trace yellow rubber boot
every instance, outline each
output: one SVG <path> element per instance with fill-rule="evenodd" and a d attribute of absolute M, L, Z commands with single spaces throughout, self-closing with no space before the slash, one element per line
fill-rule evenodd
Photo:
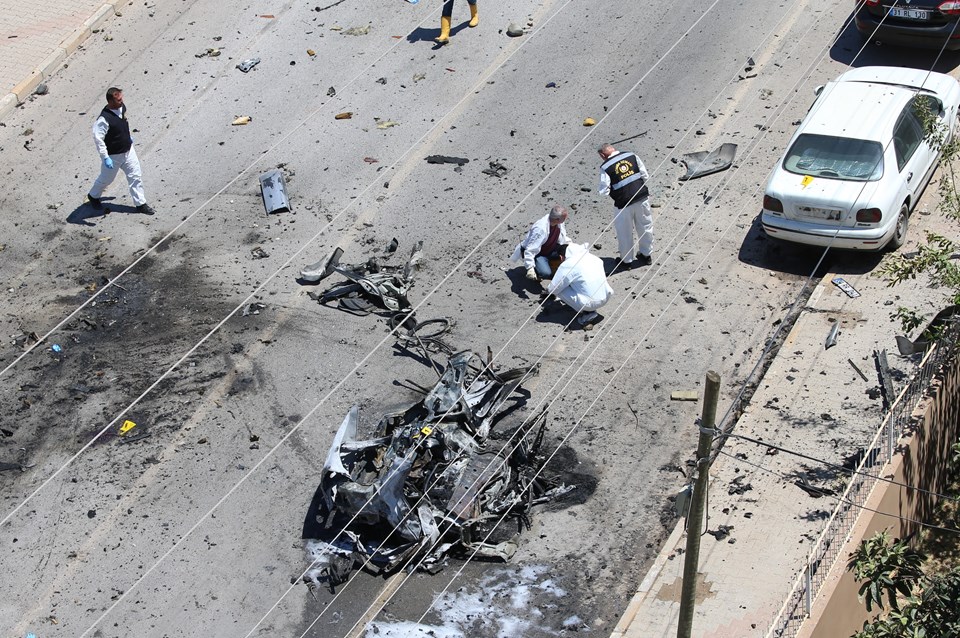
<path fill-rule="evenodd" d="M 439 36 L 436 41 L 441 44 L 447 44 L 449 41 L 450 30 L 451 24 L 451 18 L 446 16 L 441 16 L 441 32 Z"/>
<path fill-rule="evenodd" d="M 471 19 L 467 25 L 472 28 L 478 26 L 479 23 L 478 8 L 476 4 L 470 4 L 469 7 L 471 15 Z"/>

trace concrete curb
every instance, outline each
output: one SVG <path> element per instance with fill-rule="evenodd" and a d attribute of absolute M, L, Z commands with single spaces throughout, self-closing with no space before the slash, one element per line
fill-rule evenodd
<path fill-rule="evenodd" d="M 100 6 L 92 16 L 86 20 L 74 31 L 60 42 L 56 49 L 41 62 L 32 72 L 12 89 L 10 93 L 0 98 L 0 121 L 4 120 L 20 105 L 24 103 L 40 83 L 52 77 L 61 67 L 69 55 L 76 51 L 81 45 L 111 17 L 119 14 L 119 7 L 131 0 L 105 0 L 104 4 Z"/>

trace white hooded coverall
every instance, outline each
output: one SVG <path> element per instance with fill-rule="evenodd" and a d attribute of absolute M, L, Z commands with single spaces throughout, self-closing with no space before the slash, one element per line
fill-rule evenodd
<path fill-rule="evenodd" d="M 607 282 L 602 260 L 589 252 L 586 244 L 569 244 L 566 249 L 566 255 L 548 287 L 547 291 L 556 296 L 577 312 L 592 312 L 606 304 L 614 292 Z"/>

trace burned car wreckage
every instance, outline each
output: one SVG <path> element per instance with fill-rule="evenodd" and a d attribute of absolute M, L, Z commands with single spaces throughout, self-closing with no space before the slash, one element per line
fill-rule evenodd
<path fill-rule="evenodd" d="M 383 415 L 371 438 L 358 441 L 359 407 L 353 406 L 340 426 L 324 465 L 318 493 L 317 521 L 322 531 L 317 557 L 304 579 L 309 583 L 325 582 L 331 587 L 346 581 L 355 566 L 376 573 L 388 573 L 403 567 L 437 572 L 445 555 L 454 554 L 508 560 L 516 550 L 516 537 L 528 520 L 530 508 L 575 488 L 550 481 L 540 475 L 546 460 L 540 451 L 546 425 L 543 413 L 512 431 L 492 436 L 495 423 L 511 409 L 521 382 L 537 368 L 520 368 L 497 373 L 476 354 L 465 350 L 451 356 L 436 385 L 418 402 L 402 412 Z M 513 517 L 517 523 L 500 524 Z"/>

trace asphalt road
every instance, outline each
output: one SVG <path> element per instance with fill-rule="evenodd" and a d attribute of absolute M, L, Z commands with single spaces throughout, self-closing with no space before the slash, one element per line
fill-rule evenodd
<path fill-rule="evenodd" d="M 345 636 L 378 595 L 386 605 L 371 633 L 417 636 L 429 624 L 436 635 L 549 636 L 585 629 L 608 634 L 674 520 L 670 498 L 684 481 L 679 469 L 695 450 L 698 404 L 670 402 L 673 390 L 699 390 L 708 368 L 722 374 L 725 410 L 813 268 L 818 255 L 771 245 L 756 229 L 759 194 L 770 167 L 820 85 L 854 61 L 857 36 L 841 32 L 850 8 L 821 0 L 676 3 L 519 0 L 507 7 L 482 4 L 480 28 L 466 29 L 466 3 L 457 3 L 451 45 L 436 48 L 439 2 L 229 3 L 187 1 L 132 5 L 72 58 L 45 95 L 28 103 L 0 129 L 5 188 L 0 195 L 0 277 L 3 293 L 0 460 L 31 467 L 0 473 L 1 633 L 84 636 Z M 426 255 L 411 297 L 420 318 L 451 317 L 457 324 L 448 340 L 459 349 L 492 350 L 503 368 L 540 362 L 517 420 L 548 404 L 553 468 L 579 486 L 571 498 L 537 510 L 512 564 L 451 561 L 442 573 L 393 580 L 396 596 L 379 595 L 386 580 L 365 575 L 333 595 L 295 584 L 308 564 L 307 513 L 333 433 L 352 404 L 360 404 L 365 426 L 418 396 L 397 380 L 429 384 L 436 376 L 422 361 L 393 346 L 382 317 L 354 317 L 316 304 L 296 281 L 298 270 L 340 245 L 351 263 L 381 254 L 394 237 L 403 255 L 420 239 Z M 564 330 L 572 314 L 555 306 L 540 311 L 539 294 L 506 259 L 528 224 L 557 202 L 572 208 L 568 231 L 612 264 L 615 252 L 610 200 L 595 194 L 599 143 L 626 139 L 650 169 L 657 239 L 654 266 L 611 277 L 615 294 L 597 331 Z M 113 185 L 110 215 L 92 217 L 82 201 L 98 169 L 89 131 L 108 85 L 123 87 L 155 217 L 136 215 L 122 182 Z M 734 169 L 695 181 L 679 183 L 681 154 L 714 148 L 724 141 L 740 145 Z M 261 204 L 257 174 L 283 164 L 294 212 L 267 217 Z M 147 437 L 125 443 L 114 434 L 125 418 Z M 462 169 L 423 161 L 431 153 L 468 158 Z M 22 359 L 17 336 L 51 335 Z M 872 48 L 854 63 L 884 63 L 885 50 Z M 509 167 L 502 178 L 483 174 L 491 161 Z M 262 62 L 244 75 L 234 65 L 255 56 Z M 522 38 L 504 35 L 510 21 L 527 27 Z M 878 260 L 867 256 L 854 267 L 870 269 Z M 253 302 L 264 304 L 256 314 L 239 312 Z"/>

